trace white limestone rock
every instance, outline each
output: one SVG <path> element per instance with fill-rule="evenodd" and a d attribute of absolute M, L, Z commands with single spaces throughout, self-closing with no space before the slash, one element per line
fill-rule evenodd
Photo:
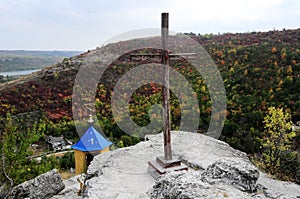
<path fill-rule="evenodd" d="M 145 199 L 158 197 L 159 198 L 256 198 L 283 198 L 295 199 L 300 198 L 300 186 L 293 183 L 284 182 L 271 179 L 261 172 L 259 176 L 256 169 L 249 160 L 246 154 L 240 151 L 234 149 L 227 144 L 223 142 L 201 134 L 184 132 L 172 132 L 172 144 L 173 156 L 180 159 L 190 167 L 188 172 L 183 172 L 169 173 L 161 177 L 156 181 L 151 177 L 147 170 L 148 162 L 163 154 L 163 141 L 162 134 L 147 136 L 148 141 L 141 142 L 134 146 L 123 148 L 97 155 L 88 168 L 86 182 L 86 198 L 112 199 L 113 198 L 138 198 Z M 222 175 L 212 175 L 213 173 L 218 174 L 217 169 L 222 165 L 225 169 Z M 72 198 L 72 194 L 65 193 L 61 198 Z M 242 183 L 236 187 L 237 182 Z"/>
<path fill-rule="evenodd" d="M 11 193 L 8 197 L 10 199 L 21 199 L 25 198 L 36 199 L 42 199 L 40 198 L 46 199 L 50 198 L 58 193 L 66 187 L 63 183 L 61 175 L 60 175 L 56 169 L 54 169 L 35 178 L 31 180 L 25 182 L 13 188 L 12 192 Z"/>

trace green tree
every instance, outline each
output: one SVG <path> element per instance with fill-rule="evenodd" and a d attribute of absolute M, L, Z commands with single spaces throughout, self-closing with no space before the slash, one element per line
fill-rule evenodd
<path fill-rule="evenodd" d="M 0 186 L 4 185 L 8 191 L 14 186 L 22 182 L 30 179 L 35 176 L 32 170 L 32 161 L 27 157 L 32 154 L 32 150 L 30 148 L 31 144 L 38 141 L 42 135 L 43 128 L 37 125 L 39 124 L 34 124 L 31 129 L 28 129 L 27 132 L 21 131 L 17 126 L 9 113 L 5 118 L 1 118 L 0 129 L 0 134 L 1 138 L 0 147 L 1 160 L 0 173 Z"/>
<path fill-rule="evenodd" d="M 75 157 L 73 152 L 69 152 L 65 154 L 59 161 L 59 166 L 61 170 L 64 170 L 69 171 L 70 168 L 75 168 Z"/>
<path fill-rule="evenodd" d="M 273 174 L 277 173 L 282 165 L 280 165 L 281 159 L 285 153 L 291 149 L 293 142 L 293 138 L 297 135 L 292 129 L 292 124 L 291 117 L 289 113 L 283 111 L 283 108 L 270 107 L 266 116 L 265 116 L 263 121 L 265 130 L 263 137 L 261 140 L 262 144 L 262 159 L 266 170 Z"/>

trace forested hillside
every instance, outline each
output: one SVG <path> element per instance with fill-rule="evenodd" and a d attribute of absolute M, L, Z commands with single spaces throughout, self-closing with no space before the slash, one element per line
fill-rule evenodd
<path fill-rule="evenodd" d="M 0 50 L 0 72 L 13 71 L 21 70 L 38 69 L 46 67 L 57 63 L 61 61 L 65 58 L 67 58 L 81 53 L 78 51 L 35 51 L 13 50 Z"/>
<path fill-rule="evenodd" d="M 286 113 L 290 114 L 294 123 L 300 120 L 300 29 L 292 30 L 247 33 L 239 34 L 207 35 L 197 35 L 191 34 L 193 39 L 199 42 L 207 51 L 216 64 L 221 73 L 226 91 L 227 103 L 226 119 L 221 138 L 236 148 L 251 154 L 261 155 L 264 146 L 265 130 L 264 118 L 268 113 L 270 107 L 282 108 Z M 14 109 L 14 114 L 39 111 L 47 118 L 46 133 L 56 135 L 63 134 L 67 137 L 77 136 L 72 119 L 72 91 L 75 78 L 79 68 L 85 63 L 88 56 L 94 56 L 105 51 L 100 47 L 92 51 L 67 59 L 60 63 L 14 82 L 0 85 L 0 112 L 3 118 L 9 110 Z M 99 83 L 95 98 L 95 106 L 97 110 L 97 116 L 101 126 L 107 136 L 120 146 L 127 146 L 136 142 L 137 140 L 124 134 L 116 123 L 117 118 L 112 118 L 111 105 L 111 96 L 116 82 L 130 69 L 135 67 L 139 63 L 127 62 L 129 54 L 125 54 L 112 64 L 103 75 Z M 182 74 L 188 79 L 197 95 L 199 102 L 200 121 L 199 133 L 206 132 L 210 120 L 211 108 L 211 100 L 205 82 L 197 71 L 184 60 L 170 62 L 172 67 Z M 148 111 L 153 104 L 161 102 L 161 85 L 148 84 L 139 88 L 131 97 L 129 108 L 132 119 L 140 125 L 145 126 L 149 123 L 150 117 Z M 298 132 L 293 138 L 291 147 L 285 150 L 287 158 L 283 159 L 282 165 L 297 165 L 290 169 L 289 177 L 299 175 L 300 162 L 298 153 L 300 148 L 300 136 Z M 180 122 L 180 107 L 175 96 L 171 95 L 172 129 L 177 129 Z M 117 51 L 128 42 L 122 42 L 105 46 L 106 50 Z M 89 114 L 89 109 L 81 108 L 79 111 L 83 118 L 87 118 Z M 153 38 L 145 42 L 160 42 L 160 39 Z M 151 48 L 139 51 L 132 53 L 151 52 Z M 134 40 L 135 43 L 141 40 Z M 73 106 L 77 106 L 76 101 Z M 290 158 L 289 154 L 293 154 Z"/>
<path fill-rule="evenodd" d="M 228 113 L 223 135 L 228 142 L 245 151 L 250 152 L 256 151 L 254 137 L 255 135 L 249 134 L 251 127 L 259 131 L 263 131 L 263 126 L 262 121 L 267 108 L 272 106 L 286 108 L 292 115 L 293 123 L 300 120 L 300 29 L 297 30 L 273 31 L 268 32 L 243 34 L 227 34 L 219 36 L 208 37 L 193 37 L 198 41 L 204 44 L 207 50 L 217 64 L 220 71 L 221 71 L 225 86 L 228 100 L 227 107 Z M 239 140 L 234 138 L 239 136 Z"/>

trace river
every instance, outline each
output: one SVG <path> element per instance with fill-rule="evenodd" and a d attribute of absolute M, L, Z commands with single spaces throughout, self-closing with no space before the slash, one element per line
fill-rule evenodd
<path fill-rule="evenodd" d="M 0 76 L 6 76 L 4 77 L 9 76 L 18 76 L 27 75 L 38 71 L 41 69 L 36 69 L 34 70 L 30 70 L 14 71 L 4 72 L 0 72 Z"/>

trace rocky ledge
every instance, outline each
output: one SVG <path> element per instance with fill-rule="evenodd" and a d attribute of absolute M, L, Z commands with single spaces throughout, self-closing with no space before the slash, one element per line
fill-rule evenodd
<path fill-rule="evenodd" d="M 50 171 L 39 176 L 31 180 L 25 182 L 13 188 L 11 193 L 6 197 L 4 198 L 13 199 L 39 199 L 41 198 L 46 199 L 50 198 L 58 193 L 65 188 L 63 181 L 61 176 L 55 168 L 54 170 Z"/>
<path fill-rule="evenodd" d="M 86 189 L 84 198 L 101 198 L 105 199 L 116 198 L 120 199 L 125 198 L 195 198 L 266 198 L 295 199 L 300 198 L 300 186 L 293 183 L 273 180 L 253 166 L 246 154 L 234 149 L 224 142 L 199 134 L 184 132 L 172 132 L 172 147 L 174 157 L 181 159 L 189 168 L 189 171 L 175 172 L 171 172 L 161 176 L 156 181 L 151 177 L 147 170 L 147 162 L 163 154 L 162 134 L 148 136 L 146 141 L 131 147 L 118 149 L 113 151 L 96 156 L 88 168 L 87 175 L 85 181 Z M 55 198 L 83 198 L 77 196 L 77 191 L 69 191 L 58 194 Z"/>

